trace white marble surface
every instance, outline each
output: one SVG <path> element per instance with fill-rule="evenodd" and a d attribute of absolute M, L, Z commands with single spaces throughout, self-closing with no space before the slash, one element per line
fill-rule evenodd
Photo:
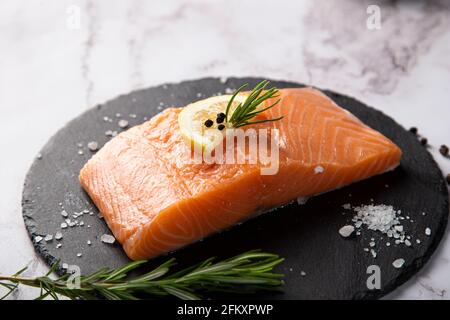
<path fill-rule="evenodd" d="M 433 144 L 431 151 L 445 173 L 450 172 L 450 161 L 439 155 L 436 147 L 443 143 L 450 144 L 450 6 L 449 1 L 369 1 L 381 7 L 381 30 L 368 30 L 366 26 L 368 1 L 353 0 L 341 1 L 242 1 L 232 0 L 210 1 L 111 1 L 28 1 L 6 0 L 0 2 L 0 115 L 3 137 L 0 141 L 0 274 L 9 274 L 29 263 L 29 275 L 41 273 L 47 268 L 35 253 L 26 233 L 21 215 L 20 200 L 24 176 L 35 155 L 51 135 L 69 120 L 90 106 L 138 88 L 208 76 L 256 76 L 297 81 L 342 92 L 356 97 L 384 111 L 406 127 L 417 125 Z M 450 239 L 447 235 L 429 263 L 417 276 L 387 297 L 394 299 L 450 299 Z M 71 5 L 80 9 L 80 26 L 74 29 L 70 19 Z M 15 293 L 14 298 L 31 298 L 34 292 L 25 289 Z"/>

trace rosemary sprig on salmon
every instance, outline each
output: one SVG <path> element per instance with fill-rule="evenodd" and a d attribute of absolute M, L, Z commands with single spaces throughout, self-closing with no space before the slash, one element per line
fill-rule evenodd
<path fill-rule="evenodd" d="M 209 152 L 221 144 L 226 135 L 226 129 L 237 128 L 250 125 L 276 121 L 284 118 L 281 114 L 276 117 L 272 117 L 268 116 L 270 110 L 280 102 L 280 91 L 275 87 L 268 89 L 269 81 L 265 80 L 255 86 L 251 92 L 243 92 L 241 91 L 249 85 L 245 83 L 232 94 L 216 96 L 194 102 L 184 107 L 178 115 L 178 124 L 182 137 L 188 146 L 200 149 Z"/>
<path fill-rule="evenodd" d="M 255 86 L 244 102 L 240 102 L 231 114 L 230 113 L 231 107 L 235 98 L 248 84 L 243 85 L 235 91 L 227 105 L 225 115 L 225 119 L 229 125 L 236 128 L 254 124 L 280 120 L 284 117 L 282 116 L 276 118 L 259 120 L 255 121 L 249 121 L 263 112 L 272 108 L 280 102 L 280 99 L 276 100 L 275 102 L 264 108 L 258 110 L 258 106 L 269 99 L 276 98 L 279 96 L 279 90 L 275 87 L 266 90 L 266 87 L 271 83 L 267 80 L 264 80 Z"/>
<path fill-rule="evenodd" d="M 39 300 L 49 297 L 57 300 L 60 294 L 70 299 L 82 299 L 135 300 L 152 297 L 172 296 L 185 300 L 199 300 L 205 292 L 224 292 L 248 294 L 263 290 L 276 291 L 280 290 L 283 283 L 283 274 L 273 273 L 273 268 L 280 264 L 284 259 L 274 254 L 253 250 L 222 261 L 216 262 L 211 258 L 177 272 L 170 272 L 175 263 L 175 259 L 171 259 L 152 270 L 144 274 L 130 278 L 129 273 L 144 265 L 147 261 L 143 260 L 131 262 L 117 269 L 101 269 L 89 275 L 80 277 L 79 286 L 71 289 L 68 285 L 70 274 L 68 273 L 55 279 L 48 277 L 59 267 L 56 262 L 45 276 L 34 278 L 25 278 L 21 277 L 26 268 L 9 277 L 0 276 L 0 287 L 7 288 L 7 293 L 0 299 L 4 299 L 16 289 L 20 284 L 41 289 L 40 295 L 35 299 Z"/>

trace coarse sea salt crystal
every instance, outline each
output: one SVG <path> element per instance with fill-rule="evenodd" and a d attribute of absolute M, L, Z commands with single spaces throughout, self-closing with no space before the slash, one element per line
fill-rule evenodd
<path fill-rule="evenodd" d="M 129 124 L 127 120 L 122 119 L 118 121 L 118 124 L 120 128 L 124 128 L 128 127 Z"/>
<path fill-rule="evenodd" d="M 61 240 L 63 237 L 62 233 L 60 232 L 56 232 L 55 237 L 53 237 L 57 240 Z"/>
<path fill-rule="evenodd" d="M 44 240 L 47 242 L 49 242 L 53 240 L 53 235 L 49 234 L 45 236 Z"/>
<path fill-rule="evenodd" d="M 111 235 L 105 234 L 103 234 L 100 239 L 101 239 L 101 241 L 105 243 L 112 244 L 114 243 L 116 239 Z"/>
<path fill-rule="evenodd" d="M 324 168 L 323 167 L 319 165 L 320 166 L 316 166 L 314 169 L 314 173 L 316 174 L 319 174 L 324 172 Z"/>
<path fill-rule="evenodd" d="M 371 249 L 370 251 L 374 259 L 375 258 L 377 257 L 377 254 L 374 249 Z"/>
<path fill-rule="evenodd" d="M 392 264 L 395 268 L 399 269 L 400 268 L 404 265 L 405 261 L 403 258 L 398 258 L 400 259 L 396 259 Z"/>
<path fill-rule="evenodd" d="M 352 225 L 346 225 L 339 229 L 339 233 L 342 237 L 346 238 L 352 235 L 355 229 Z"/>
<path fill-rule="evenodd" d="M 36 244 L 37 243 L 38 243 L 43 240 L 43 237 L 39 236 L 36 236 L 34 239 Z"/>
<path fill-rule="evenodd" d="M 297 198 L 297 202 L 299 205 L 303 205 L 307 202 L 308 198 L 309 197 L 299 197 Z"/>
<path fill-rule="evenodd" d="M 305 275 L 306 277 L 306 272 L 305 271 L 301 271 L 300 274 L 300 275 L 304 277 Z"/>
<path fill-rule="evenodd" d="M 351 209 L 351 205 L 348 203 L 345 204 L 341 206 L 344 208 L 344 209 L 349 210 Z"/>
<path fill-rule="evenodd" d="M 431 234 L 431 229 L 427 227 L 425 230 L 425 234 L 428 236 L 432 235 Z"/>
<path fill-rule="evenodd" d="M 89 150 L 93 152 L 98 150 L 98 142 L 94 141 L 92 141 L 88 143 L 87 146 Z"/>

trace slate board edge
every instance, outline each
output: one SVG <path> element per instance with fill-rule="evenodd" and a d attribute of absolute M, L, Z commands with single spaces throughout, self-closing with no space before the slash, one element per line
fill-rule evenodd
<path fill-rule="evenodd" d="M 441 241 L 446 229 L 448 220 L 448 215 L 444 215 L 440 222 L 438 230 L 432 230 L 435 234 L 433 241 L 425 255 L 417 257 L 412 263 L 408 265 L 403 273 L 391 283 L 384 284 L 383 289 L 378 291 L 370 292 L 355 293 L 353 299 L 378 299 L 391 292 L 406 282 L 426 264 L 436 250 Z M 34 241 L 34 236 L 44 236 L 36 233 L 36 227 L 32 215 L 28 213 L 27 207 L 28 203 L 26 200 L 28 197 L 26 186 L 36 160 L 35 159 L 30 167 L 24 182 L 22 196 L 22 212 L 26 228 L 30 239 L 35 249 L 49 266 L 53 265 L 57 259 L 51 255 L 45 247 L 43 239 L 39 244 Z M 107 104 L 111 101 L 130 95 L 132 93 L 136 93 L 147 90 L 151 88 L 155 89 L 176 86 L 183 83 L 195 82 L 199 80 L 220 81 L 219 77 L 206 77 L 208 78 L 195 79 L 177 82 L 167 83 L 161 85 L 130 91 L 129 93 L 123 94 L 96 105 L 92 108 L 88 109 L 67 123 L 53 135 L 40 151 L 43 151 L 50 146 L 59 132 L 64 130 L 73 122 L 78 118 L 89 112 L 94 108 L 102 108 L 102 106 Z M 446 199 L 443 210 L 449 212 L 449 203 L 447 185 L 441 171 L 441 185 L 440 190 Z M 353 100 L 357 100 L 352 97 L 345 95 L 326 89 L 322 89 L 315 87 L 330 96 L 338 96 Z M 271 81 L 299 87 L 306 87 L 303 84 L 282 80 L 271 79 Z M 395 124 L 406 130 L 405 128 L 381 111 L 365 104 L 366 107 L 371 109 L 376 112 L 383 115 Z M 247 79 L 260 80 L 258 77 L 244 77 L 240 78 L 232 77 L 228 77 L 227 80 L 239 80 L 243 78 Z M 432 163 L 438 167 L 437 163 L 428 150 L 426 155 Z M 59 275 L 65 274 L 65 270 L 60 266 L 54 271 Z"/>

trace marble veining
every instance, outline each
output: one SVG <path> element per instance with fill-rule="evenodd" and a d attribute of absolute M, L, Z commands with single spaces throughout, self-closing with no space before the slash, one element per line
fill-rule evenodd
<path fill-rule="evenodd" d="M 0 189 L 2 196 L 0 203 L 0 274 L 10 274 L 29 264 L 28 276 L 45 273 L 47 267 L 34 251 L 23 223 L 20 204 L 22 187 L 25 175 L 33 159 L 51 135 L 68 121 L 90 107 L 132 90 L 160 84 L 210 76 L 253 76 L 295 81 L 330 89 L 354 96 L 390 115 L 406 127 L 415 125 L 431 141 L 429 149 L 444 172 L 450 172 L 450 160 L 443 158 L 438 151 L 440 144 L 450 144 L 450 95 L 450 2 L 446 0 L 422 1 L 359 0 L 337 1 L 249 0 L 245 1 L 227 0 L 122 1 L 118 0 L 73 0 L 49 1 L 4 0 L 0 2 L 0 113 L 5 139 L 0 139 L 0 149 L 5 151 L 0 158 Z M 450 240 L 447 232 L 441 244 L 429 262 L 415 277 L 386 297 L 393 299 L 450 299 Z M 368 4 L 380 6 L 381 26 L 380 30 L 369 30 L 366 26 Z M 80 27 L 72 30 L 66 26 L 69 6 L 80 8 Z M 34 290 L 24 288 L 14 293 L 12 299 L 25 299 L 34 297 Z"/>
<path fill-rule="evenodd" d="M 85 97 L 87 106 L 91 106 L 91 96 L 94 89 L 94 82 L 91 75 L 90 65 L 90 61 L 91 55 L 95 45 L 98 35 L 97 33 L 99 28 L 98 9 L 94 1 L 87 1 L 85 6 L 87 29 L 87 36 L 86 40 L 84 44 L 83 54 L 81 60 L 81 64 L 82 74 L 83 78 L 86 83 L 86 92 Z"/>
<path fill-rule="evenodd" d="M 366 7 L 374 1 L 340 1 L 334 0 L 321 3 L 319 7 L 313 6 L 305 21 L 305 26 L 307 37 L 303 52 L 305 59 L 305 65 L 312 74 L 312 80 L 325 77 L 329 73 L 333 74 L 340 70 L 344 69 L 348 72 L 339 73 L 339 77 L 348 82 L 357 77 L 360 89 L 382 94 L 388 94 L 394 91 L 399 81 L 416 65 L 418 61 L 450 26 L 450 9 L 448 1 L 383 1 L 381 13 L 382 28 L 378 30 L 370 30 L 364 27 L 368 18 L 365 10 L 355 10 L 355 2 Z"/>
<path fill-rule="evenodd" d="M 131 32 L 129 32 L 127 42 L 129 52 L 132 60 L 132 64 L 130 77 L 132 82 L 132 88 L 136 89 L 141 87 L 143 83 L 142 74 L 141 72 L 142 68 L 142 45 L 143 41 L 142 37 L 136 37 L 136 35 L 140 35 L 139 25 L 140 26 L 139 20 L 146 17 L 142 17 L 141 14 L 143 11 L 143 7 L 142 9 L 143 2 L 133 2 L 129 9 L 127 11 L 126 19 L 127 23 L 131 26 Z"/>

